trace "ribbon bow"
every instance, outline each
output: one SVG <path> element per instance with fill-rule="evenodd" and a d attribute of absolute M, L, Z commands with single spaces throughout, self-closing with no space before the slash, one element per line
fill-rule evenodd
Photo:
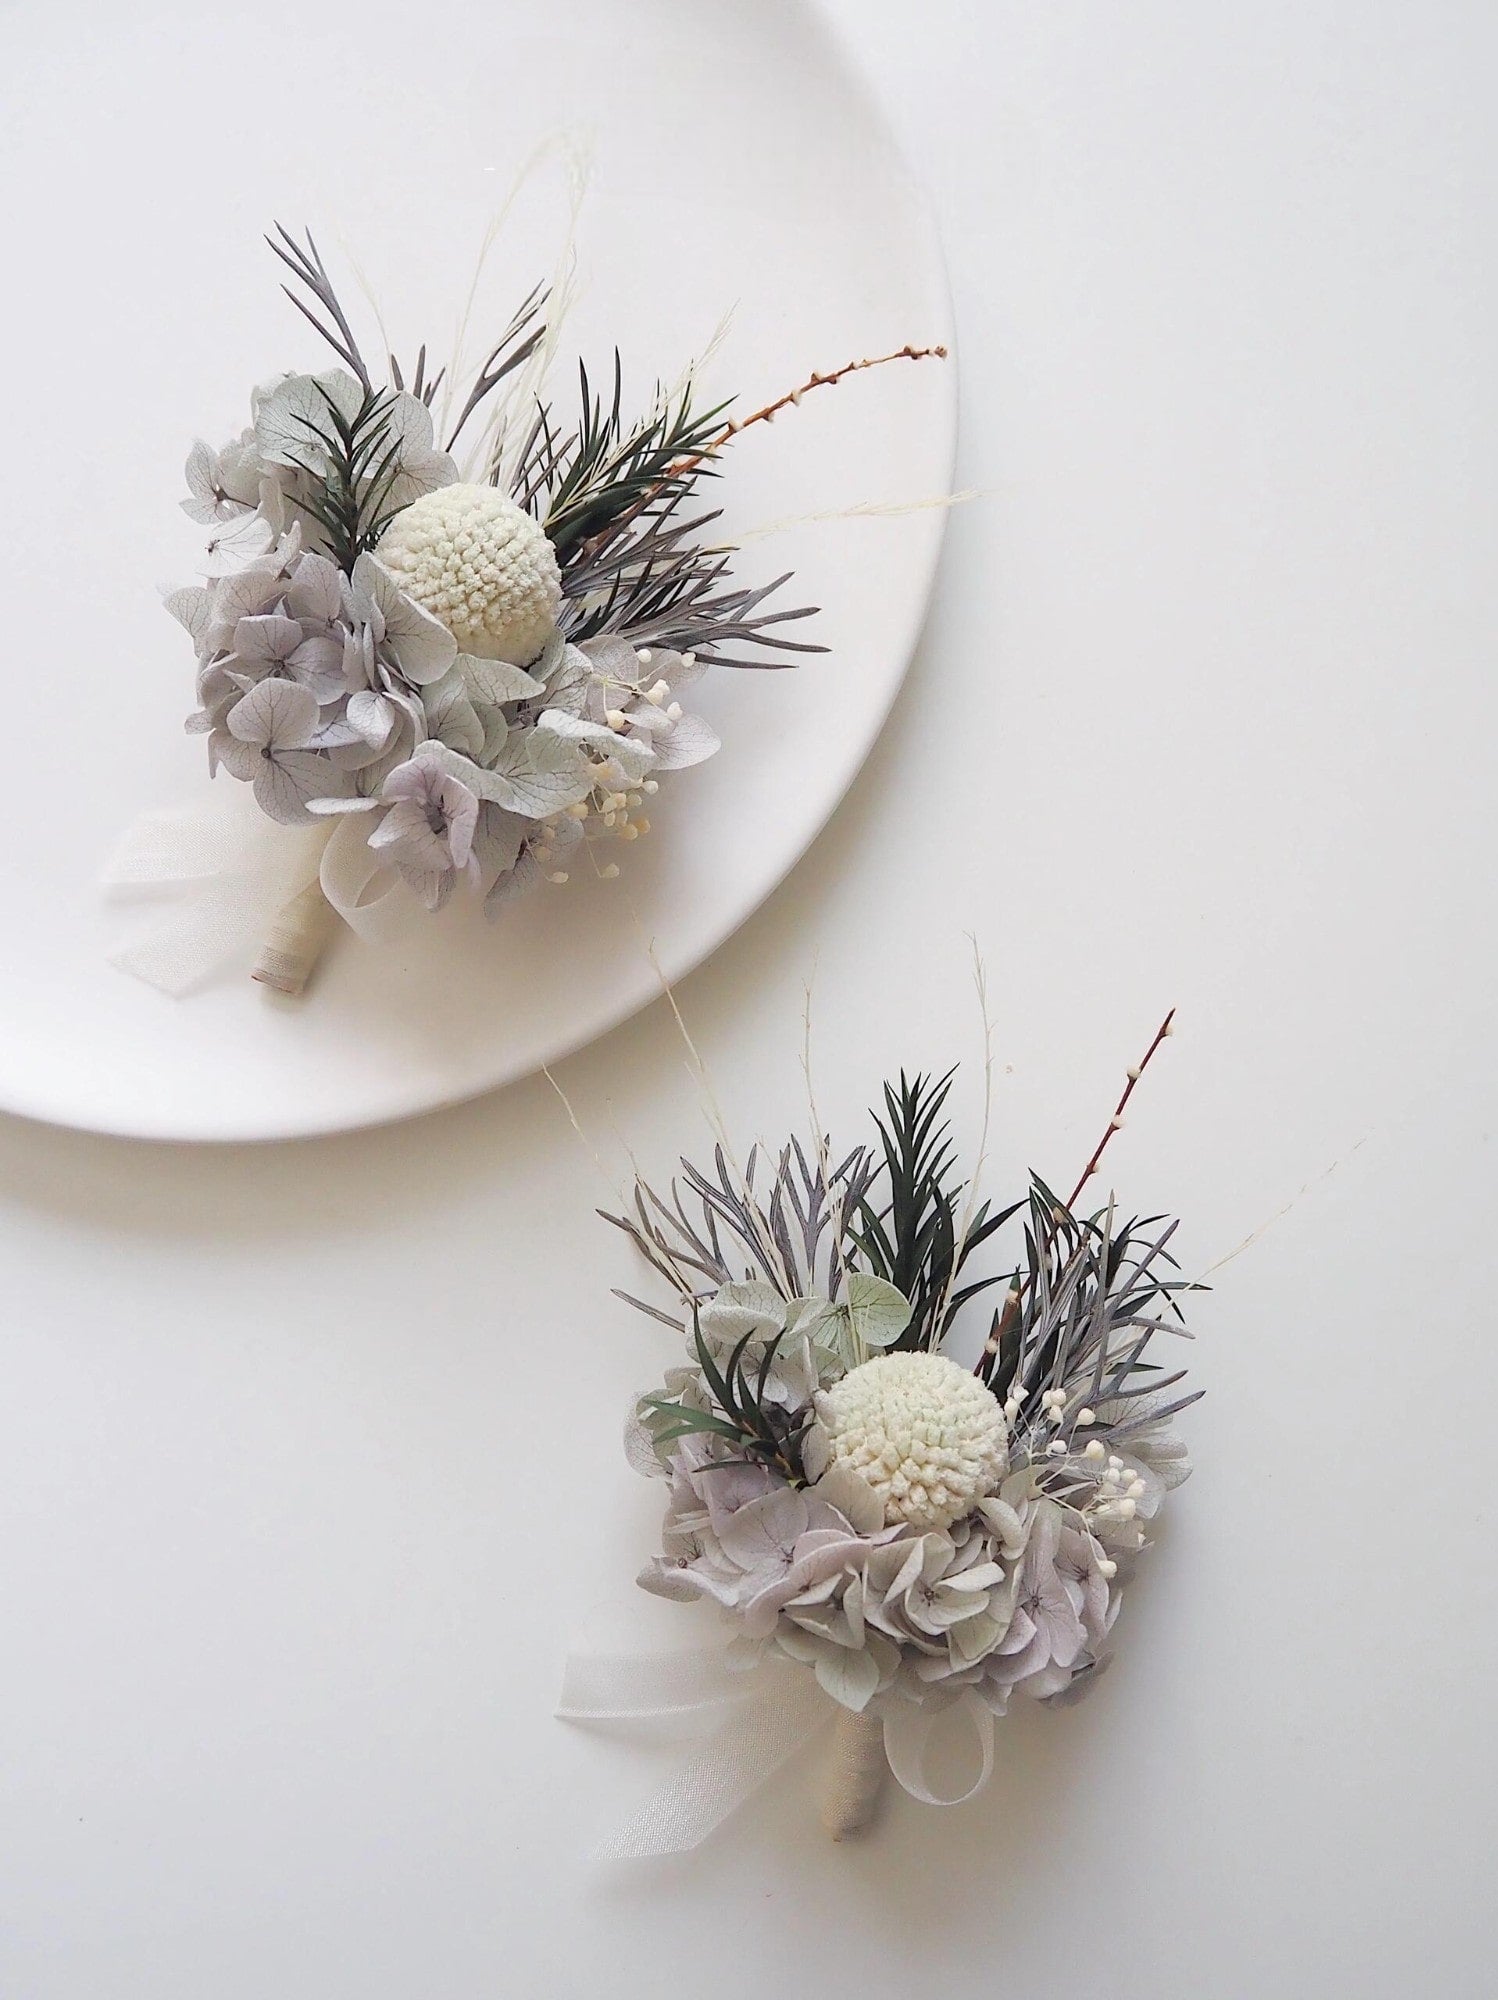
<path fill-rule="evenodd" d="M 389 938 L 410 901 L 398 876 L 379 863 L 356 816 L 308 827 L 285 827 L 271 821 L 236 787 L 203 805 L 148 812 L 127 828 L 102 872 L 101 883 L 111 901 L 150 899 L 168 904 L 167 914 L 133 942 L 110 954 L 110 963 L 166 993 L 181 997 L 230 961 L 253 958 L 282 910 L 315 882 L 339 919 L 368 943 Z"/>
<path fill-rule="evenodd" d="M 563 1720 L 588 1722 L 628 1722 L 677 1717 L 691 1721 L 725 1710 L 718 1727 L 644 1804 L 597 1845 L 595 1858 L 611 1860 L 681 1853 L 697 1846 L 789 1761 L 850 1714 L 823 1691 L 813 1674 L 788 1660 L 772 1657 L 748 1672 L 731 1669 L 722 1647 L 668 1655 L 568 1657 L 556 1715 Z M 891 1699 L 880 1710 L 883 1755 L 896 1780 L 912 1798 L 926 1805 L 957 1805 L 975 1796 L 987 1783 L 993 1769 L 993 1714 L 971 1690 L 964 1690 L 943 1710 Z M 978 1737 L 979 1774 L 965 1790 L 944 1797 L 932 1789 L 925 1774 L 926 1755 L 933 1731 L 943 1714 L 962 1714 Z"/>

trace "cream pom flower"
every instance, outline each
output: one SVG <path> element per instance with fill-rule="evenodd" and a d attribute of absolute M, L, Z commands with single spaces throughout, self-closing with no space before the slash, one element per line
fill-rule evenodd
<path fill-rule="evenodd" d="M 554 627 L 561 600 L 560 574 L 554 550 L 539 524 L 507 495 L 490 486 L 459 483 L 425 493 L 393 518 L 375 552 L 402 590 L 446 626 L 463 652 L 524 667 L 542 651 Z"/>
<path fill-rule="evenodd" d="M 818 1415 L 827 1437 L 831 1462 L 858 1473 L 883 1503 L 886 1522 L 927 1530 L 947 1528 L 999 1484 L 1007 1462 L 1007 1431 L 1002 1408 L 995 1396 L 974 1376 L 943 1355 L 917 1351 L 877 1356 L 852 1370 L 817 1399 Z"/>

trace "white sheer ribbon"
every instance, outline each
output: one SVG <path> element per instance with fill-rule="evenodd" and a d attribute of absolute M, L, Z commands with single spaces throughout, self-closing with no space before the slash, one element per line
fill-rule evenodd
<path fill-rule="evenodd" d="M 101 883 L 110 901 L 149 900 L 166 908 L 150 929 L 109 956 L 115 966 L 170 995 L 182 996 L 231 961 L 253 959 L 278 911 L 315 879 L 342 921 L 368 942 L 378 942 L 392 931 L 409 897 L 398 875 L 382 866 L 367 844 L 361 814 L 304 828 L 277 826 L 235 790 L 198 806 L 149 812 L 127 829 L 103 870 Z"/>
<path fill-rule="evenodd" d="M 722 1648 L 690 1653 L 652 1656 L 571 1656 L 566 1663 L 557 1716 L 574 1721 L 626 1722 L 675 1717 L 696 1719 L 726 1710 L 716 1730 L 698 1743 L 668 1781 L 594 1850 L 599 1859 L 639 1858 L 684 1852 L 698 1845 L 837 1718 L 838 1709 L 810 1672 L 788 1661 L 771 1660 L 748 1673 L 729 1670 Z M 993 1768 L 993 1715 L 975 1694 L 965 1689 L 953 1706 L 936 1713 L 907 1703 L 891 1703 L 883 1716 L 885 1749 L 893 1776 L 912 1797 L 927 1805 L 960 1804 L 984 1788 Z M 944 1797 L 930 1788 L 925 1767 L 930 1738 L 943 1715 L 962 1713 L 978 1738 L 979 1774 L 964 1792 Z"/>
<path fill-rule="evenodd" d="M 967 1802 L 985 1787 L 992 1773 L 994 1757 L 994 1715 L 971 1689 L 963 1689 L 951 1708 L 934 1712 L 906 1703 L 892 1703 L 884 1714 L 884 1745 L 891 1772 L 907 1794 L 925 1805 L 954 1805 Z M 934 1731 L 948 1715 L 964 1717 L 978 1740 L 979 1772 L 964 1791 L 940 1795 L 931 1788 L 926 1775 L 926 1758 Z"/>

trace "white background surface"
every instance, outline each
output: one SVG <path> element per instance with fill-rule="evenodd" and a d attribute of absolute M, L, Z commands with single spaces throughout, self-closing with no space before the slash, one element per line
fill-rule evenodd
<path fill-rule="evenodd" d="M 1201 1306 L 1195 1476 L 1122 1620 L 1118 1664 L 1087 1705 L 1011 1719 L 989 1793 L 944 1816 L 893 1800 L 878 1835 L 850 1851 L 822 1844 L 805 1780 L 778 1782 L 713 1845 L 680 1864 L 607 1872 L 581 1858 L 590 1825 L 638 1797 L 671 1757 L 547 1720 L 568 1644 L 672 1644 L 684 1620 L 631 1590 L 657 1501 L 617 1458 L 618 1416 L 665 1350 L 606 1290 L 628 1274 L 622 1244 L 587 1212 L 599 1182 L 544 1081 L 389 1132 L 262 1151 L 180 1152 L 0 1125 L 6 1305 L 0 1347 L 0 1991 L 7 2000 L 475 2000 L 505 1994 L 1105 1992 L 1111 1999 L 1488 1993 L 1494 1746 L 1492 1127 L 1495 311 L 1495 21 L 1480 4 L 905 6 L 838 4 L 943 212 L 964 349 L 961 479 L 986 491 L 952 522 L 937 606 L 892 725 L 831 831 L 766 910 L 681 992 L 736 1128 L 777 1132 L 797 1114 L 800 986 L 814 970 L 822 1110 L 843 1129 L 890 1064 L 946 1061 L 975 1047 L 964 930 L 988 953 L 1004 1060 L 995 1173 L 1071 1172 L 1166 1003 L 1182 1018 L 1112 1159 L 1124 1199 L 1185 1210 L 1187 1250 L 1205 1267 L 1294 1199 Z M 701 1132 L 671 1021 L 659 1007 L 563 1068 L 578 1115 L 614 1160 L 613 1126 L 657 1172 Z"/>

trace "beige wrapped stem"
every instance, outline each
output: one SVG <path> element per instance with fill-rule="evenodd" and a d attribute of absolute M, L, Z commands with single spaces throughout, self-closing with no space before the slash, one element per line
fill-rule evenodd
<path fill-rule="evenodd" d="M 822 1811 L 823 1824 L 832 1839 L 838 1842 L 865 1829 L 875 1815 L 887 1767 L 882 1720 L 876 1715 L 840 1710 L 835 1727 L 830 1764 L 827 1772 Z"/>
<path fill-rule="evenodd" d="M 330 937 L 336 918 L 317 878 L 280 909 L 252 970 L 252 978 L 292 997 L 301 995 Z"/>

